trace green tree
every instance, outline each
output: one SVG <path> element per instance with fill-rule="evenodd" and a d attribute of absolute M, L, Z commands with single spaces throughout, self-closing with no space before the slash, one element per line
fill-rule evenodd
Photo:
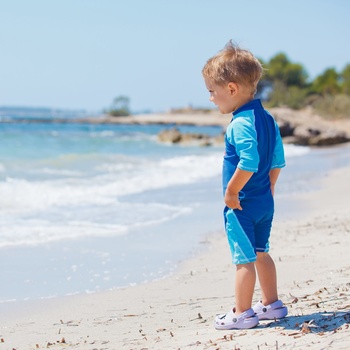
<path fill-rule="evenodd" d="M 259 86 L 261 90 L 259 91 L 262 97 L 267 90 L 268 94 L 268 98 L 267 99 L 270 106 L 277 106 L 286 105 L 294 109 L 301 108 L 304 104 L 305 97 L 307 94 L 307 80 L 308 76 L 306 71 L 302 65 L 298 63 L 292 63 L 284 53 L 279 53 L 272 57 L 266 65 L 266 73 L 263 78 L 261 83 Z"/>
<path fill-rule="evenodd" d="M 301 88 L 305 86 L 308 76 L 306 71 L 302 65 L 297 63 L 292 63 L 284 53 L 279 53 L 270 59 L 269 63 L 267 65 L 267 72 L 264 78 L 273 83 L 279 81 L 277 82 L 281 82 L 288 87 L 289 86 L 296 86 Z"/>
<path fill-rule="evenodd" d="M 335 95 L 340 92 L 341 88 L 339 82 L 340 75 L 336 72 L 335 68 L 328 68 L 320 75 L 315 78 L 315 79 L 312 83 L 312 91 L 318 94 L 325 95 L 329 94 L 330 95 Z"/>
<path fill-rule="evenodd" d="M 284 76 L 284 80 L 287 86 L 293 86 L 301 88 L 305 87 L 308 76 L 304 68 L 301 64 L 295 63 L 289 63 L 285 68 Z"/>
<path fill-rule="evenodd" d="M 260 61 L 264 68 L 264 74 L 258 86 L 258 96 L 266 101 L 269 107 L 286 106 L 296 109 L 302 108 L 307 105 L 312 106 L 321 112 L 331 116 L 343 117 L 348 114 L 350 102 L 350 64 L 347 64 L 339 74 L 335 68 L 329 68 L 319 75 L 312 81 L 308 81 L 308 75 L 302 64 L 291 62 L 285 53 L 282 52 L 275 55 L 266 64 L 261 58 Z"/>
<path fill-rule="evenodd" d="M 130 115 L 130 111 L 129 106 L 130 99 L 126 96 L 122 95 L 120 95 L 113 100 L 113 103 L 111 109 L 107 112 L 112 116 L 126 116 Z"/>
<path fill-rule="evenodd" d="M 267 64 L 267 66 L 266 79 L 272 82 L 277 81 L 283 81 L 284 79 L 284 71 L 286 67 L 289 63 L 289 59 L 287 57 L 284 53 L 279 53 L 270 59 L 270 60 Z"/>
<path fill-rule="evenodd" d="M 343 70 L 342 71 L 340 76 L 341 82 L 341 89 L 344 94 L 350 95 L 350 64 L 347 64 Z"/>

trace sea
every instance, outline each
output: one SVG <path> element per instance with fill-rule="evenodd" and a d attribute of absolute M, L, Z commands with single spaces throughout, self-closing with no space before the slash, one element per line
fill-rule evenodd
<path fill-rule="evenodd" d="M 208 248 L 207 235 L 223 233 L 221 175 L 223 145 L 205 147 L 192 144 L 170 144 L 159 142 L 157 134 L 174 125 L 129 125 L 76 123 L 72 121 L 56 122 L 15 114 L 0 117 L 0 303 L 56 297 L 84 293 L 90 293 L 135 285 L 162 278 L 173 273 L 181 262 Z M 314 149 L 292 145 L 285 145 L 287 166 L 283 171 L 276 190 L 276 219 L 291 217 L 302 210 L 300 203 L 293 203 L 293 195 L 315 189 L 331 169 L 349 163 L 349 152 L 339 152 L 339 148 Z M 220 126 L 176 126 L 183 132 L 203 133 L 215 136 L 224 132 Z"/>

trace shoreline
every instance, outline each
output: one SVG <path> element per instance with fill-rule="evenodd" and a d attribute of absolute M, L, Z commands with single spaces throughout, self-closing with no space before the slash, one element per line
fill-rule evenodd
<path fill-rule="evenodd" d="M 318 349 L 323 348 L 348 349 L 350 345 L 350 296 L 348 250 L 349 243 L 350 219 L 347 212 L 349 207 L 348 195 L 342 186 L 347 181 L 350 166 L 330 171 L 321 181 L 321 189 L 295 196 L 308 208 L 302 218 L 282 220 L 275 222 L 272 235 L 271 253 L 277 265 L 280 297 L 289 307 L 289 317 L 278 322 L 264 321 L 255 329 L 238 331 L 216 331 L 213 326 L 213 319 L 218 312 L 225 312 L 233 305 L 234 269 L 231 263 L 229 250 L 223 231 L 208 236 L 206 242 L 208 249 L 194 258 L 183 262 L 172 276 L 140 285 L 87 295 L 78 295 L 20 303 L 15 305 L 0 306 L 5 312 L 0 315 L 0 349 L 33 349 L 37 348 L 84 349 L 90 348 L 117 349 L 204 349 L 208 348 L 223 349 L 279 349 Z M 260 296 L 257 290 L 255 300 Z"/>
<path fill-rule="evenodd" d="M 208 233 L 220 231 L 222 227 L 222 196 L 220 188 L 221 179 L 219 174 L 212 178 L 192 184 L 185 184 L 124 197 L 123 201 L 127 203 L 135 201 L 146 203 L 151 199 L 164 205 L 171 204 L 176 207 L 193 208 L 183 214 L 161 224 L 131 228 L 127 234 L 97 237 L 89 236 L 30 245 L 17 245 L 1 248 L 0 265 L 4 266 L 2 273 L 4 283 L 0 293 L 0 301 L 13 300 L 34 300 L 42 298 L 89 293 L 138 284 L 158 279 L 176 271 L 180 262 L 196 255 L 207 246 L 202 242 Z M 297 156 L 286 157 L 290 165 L 283 173 L 276 198 L 276 219 L 294 217 L 302 212 L 301 205 L 295 205 L 294 194 L 311 190 L 318 187 L 318 179 L 330 168 L 324 160 L 327 156 L 339 158 L 338 153 L 347 153 L 348 148 L 339 145 L 328 150 L 306 150 Z M 304 181 L 303 174 L 311 171 L 315 180 L 311 183 Z M 218 163 L 218 167 L 222 154 L 218 154 Z M 312 161 L 313 167 L 308 165 Z"/>
<path fill-rule="evenodd" d="M 59 123 L 66 124 L 64 123 L 91 124 L 124 124 L 128 125 L 133 124 L 138 125 L 161 124 L 169 124 L 201 126 L 219 126 L 226 127 L 229 121 L 230 115 L 222 115 L 215 111 L 211 112 L 205 113 L 161 113 L 139 114 L 125 116 L 115 117 L 104 115 L 93 117 L 65 118 L 42 118 L 38 117 L 32 118 L 28 118 L 0 119 L 0 123 Z"/>
<path fill-rule="evenodd" d="M 312 109 L 308 108 L 301 110 L 294 110 L 284 107 L 276 107 L 269 110 L 276 120 L 279 126 L 284 143 L 308 146 L 322 147 L 346 143 L 350 143 L 350 119 L 328 119 L 316 114 Z M 94 117 L 60 118 L 43 118 L 39 117 L 27 118 L 8 118 L 0 119 L 0 124 L 48 124 L 79 124 L 102 125 L 164 125 L 168 127 L 184 126 L 203 127 L 221 127 L 223 133 L 232 118 L 230 114 L 223 115 L 214 110 L 206 112 L 193 110 L 180 113 L 163 113 L 143 114 L 114 117 L 107 115 L 102 115 Z M 174 136 L 174 129 L 172 133 L 167 133 L 161 137 L 162 141 L 174 143 L 181 142 L 186 142 L 204 138 L 209 135 L 203 134 L 193 135 L 189 133 L 183 137 L 178 131 Z M 213 143 L 222 142 L 223 136 L 211 139 L 202 140 L 202 145 L 207 146 Z"/>
<path fill-rule="evenodd" d="M 132 114 L 128 116 L 123 116 L 115 117 L 104 114 L 97 116 L 75 117 L 51 117 L 53 118 L 33 117 L 29 118 L 25 117 L 21 117 L 15 118 L 0 116 L 0 124 L 15 123 L 62 123 L 113 124 L 124 124 L 128 125 L 132 124 L 139 125 L 159 124 L 180 125 L 207 126 L 220 126 L 226 128 L 232 116 L 231 114 L 221 114 L 215 109 L 205 112 L 196 110 L 183 112 L 159 112 L 144 114 Z M 314 127 L 321 124 L 322 127 L 341 131 L 345 131 L 346 134 L 350 135 L 350 118 L 335 119 L 322 117 L 309 108 L 299 110 L 295 110 L 285 107 L 275 107 L 266 109 L 278 120 L 282 120 L 293 121 L 300 125 L 304 124 L 309 127 Z"/>

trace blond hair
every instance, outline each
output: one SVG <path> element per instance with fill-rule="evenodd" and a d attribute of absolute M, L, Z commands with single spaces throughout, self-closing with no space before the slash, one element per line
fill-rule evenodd
<path fill-rule="evenodd" d="M 214 84 L 222 85 L 233 82 L 247 86 L 252 88 L 252 93 L 255 93 L 258 83 L 263 73 L 263 69 L 261 64 L 259 61 L 250 51 L 242 49 L 238 46 L 232 43 L 231 39 L 219 53 L 208 60 L 202 70 L 202 75 L 205 77 L 210 79 Z"/>

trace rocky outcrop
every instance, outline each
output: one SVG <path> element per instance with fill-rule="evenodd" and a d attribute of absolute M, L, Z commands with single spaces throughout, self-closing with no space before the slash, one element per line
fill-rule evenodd
<path fill-rule="evenodd" d="M 306 110 L 302 111 L 295 111 L 285 108 L 276 108 L 271 111 L 275 118 L 279 126 L 284 143 L 291 143 L 299 145 L 316 146 L 323 146 L 334 145 L 350 141 L 350 134 L 349 130 L 336 123 L 330 121 L 315 115 L 310 111 Z M 204 134 L 188 133 L 182 133 L 175 127 L 165 130 L 159 133 L 158 138 L 161 142 L 178 143 L 193 143 L 205 146 L 221 143 L 224 141 L 224 136 L 220 135 L 214 138 Z"/>
<path fill-rule="evenodd" d="M 202 146 L 210 146 L 215 144 L 222 143 L 224 138 L 223 134 L 215 137 L 211 137 L 208 135 L 200 133 L 181 133 L 177 127 L 173 127 L 170 129 L 166 129 L 162 131 L 158 134 L 158 140 L 162 142 L 173 143 L 179 143 L 194 144 Z"/>
<path fill-rule="evenodd" d="M 158 134 L 158 140 L 162 142 L 173 143 L 177 143 L 181 142 L 183 136 L 179 130 L 176 128 L 174 127 L 170 129 L 166 129 L 162 131 Z"/>
<path fill-rule="evenodd" d="M 299 145 L 318 146 L 324 146 L 340 144 L 350 141 L 350 135 L 349 131 L 341 127 L 337 124 L 313 114 L 311 110 L 295 111 L 284 108 L 277 108 L 272 111 L 279 126 L 284 143 L 291 143 Z"/>
<path fill-rule="evenodd" d="M 299 145 L 320 146 L 336 145 L 341 143 L 350 142 L 350 118 L 344 119 L 328 119 L 316 115 L 312 108 L 308 108 L 301 110 L 293 110 L 289 108 L 280 107 L 269 109 L 269 110 L 275 118 L 280 128 L 281 134 L 285 143 L 291 143 Z M 177 125 L 211 125 L 222 126 L 224 131 L 230 120 L 231 115 L 222 115 L 217 111 L 212 111 L 209 113 L 175 113 L 159 115 L 151 115 L 135 116 L 133 122 L 142 123 L 157 123 Z M 178 131 L 177 135 L 174 139 L 175 142 L 194 142 L 201 143 L 205 145 L 215 144 L 223 141 L 222 135 L 214 139 L 204 135 L 199 136 L 196 134 L 182 134 Z M 173 142 L 170 138 L 165 142 Z"/>
<path fill-rule="evenodd" d="M 284 143 L 291 143 L 301 145 L 317 146 L 321 146 L 334 145 L 342 143 L 349 142 L 349 138 L 345 132 L 337 130 L 331 129 L 323 129 L 300 125 L 295 128 L 293 134 L 284 139 Z"/>

